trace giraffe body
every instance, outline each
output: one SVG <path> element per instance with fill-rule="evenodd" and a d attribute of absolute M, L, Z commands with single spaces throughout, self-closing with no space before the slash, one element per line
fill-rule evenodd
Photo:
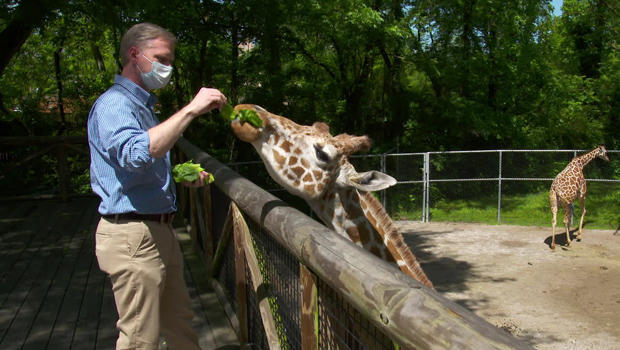
<path fill-rule="evenodd" d="M 564 211 L 564 223 L 566 231 L 566 246 L 570 245 L 570 235 L 569 231 L 571 210 L 575 200 L 580 199 L 581 215 L 577 239 L 580 242 L 584 218 L 586 213 L 585 202 L 587 190 L 587 186 L 585 178 L 583 174 L 583 168 L 596 157 L 609 161 L 605 146 L 601 145 L 589 152 L 574 158 L 554 179 L 551 186 L 549 196 L 550 204 L 552 215 L 552 239 L 551 248 L 555 250 L 555 228 L 557 220 L 558 205 L 561 205 Z"/>
<path fill-rule="evenodd" d="M 318 216 L 328 227 L 366 249 L 383 260 L 394 263 L 404 272 L 429 287 L 433 286 L 409 248 L 384 209 L 371 192 L 381 190 L 396 184 L 396 180 L 385 174 L 375 171 L 358 173 L 348 159 L 349 155 L 358 151 L 370 149 L 370 140 L 365 136 L 354 136 L 343 134 L 332 136 L 326 123 L 317 122 L 310 126 L 299 125 L 284 117 L 273 114 L 256 105 L 237 105 L 234 110 L 248 109 L 256 111 L 263 121 L 262 128 L 256 128 L 248 123 L 231 122 L 231 127 L 238 138 L 252 144 L 262 159 L 268 172 L 272 178 L 289 192 L 306 200 Z"/>

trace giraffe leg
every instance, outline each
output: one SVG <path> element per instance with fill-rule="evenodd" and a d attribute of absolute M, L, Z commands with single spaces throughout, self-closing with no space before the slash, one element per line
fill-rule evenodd
<path fill-rule="evenodd" d="M 585 202 L 585 196 L 582 196 L 581 198 L 580 196 L 581 215 L 578 233 L 577 237 L 577 241 L 581 241 L 582 237 L 581 238 L 582 231 L 582 227 L 584 222 L 584 218 L 586 213 Z"/>
<path fill-rule="evenodd" d="M 568 204 L 563 204 L 564 214 L 564 223 L 566 231 L 566 246 L 570 246 L 570 242 L 571 244 L 569 229 L 570 231 L 570 220 L 572 212 L 572 206 L 567 203 Z"/>
<path fill-rule="evenodd" d="M 549 195 L 550 204 L 552 215 L 552 236 L 551 249 L 555 250 L 555 229 L 557 222 L 557 217 L 558 205 L 557 196 L 554 190 L 552 189 L 551 188 Z"/>

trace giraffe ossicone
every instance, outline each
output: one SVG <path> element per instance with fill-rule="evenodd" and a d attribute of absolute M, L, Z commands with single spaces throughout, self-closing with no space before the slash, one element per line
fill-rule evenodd
<path fill-rule="evenodd" d="M 585 202 L 587 190 L 586 180 L 583 173 L 583 168 L 591 161 L 597 157 L 609 162 L 606 147 L 602 144 L 588 153 L 573 158 L 565 168 L 561 172 L 557 174 L 552 183 L 549 194 L 550 205 L 552 214 L 552 234 L 551 249 L 555 249 L 555 228 L 557 221 L 558 204 L 562 205 L 564 212 L 564 223 L 566 231 L 566 245 L 570 246 L 570 217 L 572 212 L 571 207 L 577 198 L 580 200 L 581 214 L 577 238 L 580 242 L 584 218 L 586 213 Z"/>
<path fill-rule="evenodd" d="M 345 134 L 332 136 L 329 131 L 329 126 L 322 122 L 316 122 L 310 126 L 297 124 L 287 118 L 273 114 L 256 105 L 246 104 L 234 107 L 236 111 L 244 109 L 254 110 L 263 121 L 262 127 L 257 128 L 248 123 L 242 123 L 236 120 L 231 122 L 231 129 L 240 140 L 250 143 L 259 154 L 270 176 L 287 191 L 306 200 L 320 219 L 330 228 L 384 260 L 395 263 L 401 270 L 428 287 L 434 287 L 385 210 L 371 192 L 382 190 L 396 184 L 396 179 L 378 171 L 371 171 L 359 173 L 349 161 L 349 155 L 370 149 L 371 141 L 367 136 L 356 136 Z"/>

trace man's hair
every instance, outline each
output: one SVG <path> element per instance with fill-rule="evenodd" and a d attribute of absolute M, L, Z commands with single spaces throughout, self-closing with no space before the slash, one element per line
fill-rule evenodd
<path fill-rule="evenodd" d="M 145 22 L 143 23 L 135 24 L 122 36 L 120 47 L 120 52 L 123 64 L 123 66 L 129 62 L 129 49 L 134 46 L 142 49 L 148 41 L 159 38 L 162 38 L 170 43 L 175 47 L 177 40 L 175 36 L 167 30 L 155 24 Z"/>

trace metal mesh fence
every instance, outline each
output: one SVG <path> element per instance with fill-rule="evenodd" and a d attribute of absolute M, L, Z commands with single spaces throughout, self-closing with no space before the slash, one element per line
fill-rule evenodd
<path fill-rule="evenodd" d="M 248 221 L 254 242 L 254 246 L 264 280 L 264 287 L 267 293 L 271 309 L 275 316 L 276 327 L 282 349 L 301 349 L 300 293 L 299 264 L 296 257 L 291 254 L 269 235 L 261 229 L 260 225 Z"/>
<path fill-rule="evenodd" d="M 319 349 L 394 349 L 396 348 L 391 339 L 384 334 L 358 311 L 345 301 L 343 297 L 337 293 L 327 284 L 320 280 L 318 281 L 319 307 Z"/>
<path fill-rule="evenodd" d="M 260 269 L 264 279 L 263 285 L 259 287 L 259 292 L 255 293 L 247 264 L 246 268 L 248 327 L 248 345 L 253 349 L 269 349 L 258 305 L 260 298 L 266 297 L 269 301 L 270 308 L 273 313 L 281 349 L 301 349 L 301 328 L 300 309 L 301 301 L 299 261 L 258 225 L 246 217 L 251 234 Z M 394 343 L 342 297 L 322 280 L 318 279 L 318 303 L 319 349 L 394 349 Z M 227 248 L 227 253 L 217 280 L 225 289 L 226 296 L 233 306 L 234 311 L 237 312 L 234 258 L 234 246 L 231 241 Z"/>

